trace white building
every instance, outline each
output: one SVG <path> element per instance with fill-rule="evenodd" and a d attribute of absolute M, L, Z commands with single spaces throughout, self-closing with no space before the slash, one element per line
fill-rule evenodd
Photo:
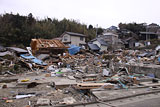
<path fill-rule="evenodd" d="M 86 35 L 85 35 L 78 33 L 69 32 L 65 32 L 61 35 L 62 41 L 63 43 L 67 45 L 71 45 L 82 46 L 86 46 L 86 42 L 85 41 Z"/>

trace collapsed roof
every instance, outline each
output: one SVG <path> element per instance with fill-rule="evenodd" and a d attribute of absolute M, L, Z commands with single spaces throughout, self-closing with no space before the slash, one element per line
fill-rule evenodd
<path fill-rule="evenodd" d="M 31 44 L 32 53 L 35 54 L 41 53 L 39 54 L 44 53 L 52 53 L 59 54 L 64 52 L 68 47 L 65 46 L 60 40 L 54 39 L 32 39 Z"/>

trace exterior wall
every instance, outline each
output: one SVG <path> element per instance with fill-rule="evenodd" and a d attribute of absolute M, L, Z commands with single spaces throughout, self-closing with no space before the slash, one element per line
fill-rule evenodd
<path fill-rule="evenodd" d="M 105 35 L 101 37 L 105 40 L 103 41 L 107 41 L 108 44 L 112 44 L 112 36 L 110 35 Z"/>
<path fill-rule="evenodd" d="M 115 47 L 115 49 L 121 49 L 125 48 L 125 45 L 121 43 L 118 43 Z"/>
<path fill-rule="evenodd" d="M 144 40 L 157 39 L 159 38 L 158 35 L 154 34 L 140 34 L 139 38 L 140 36 L 140 40 Z"/>
<path fill-rule="evenodd" d="M 68 34 L 64 34 L 62 38 L 62 42 L 64 43 L 67 42 L 65 43 L 70 42 L 70 44 L 78 46 L 80 46 L 80 44 L 86 44 L 85 39 L 85 37 L 83 37 L 83 40 L 80 40 L 81 37 L 79 36 L 72 36 Z M 66 41 L 64 40 L 67 39 Z"/>
<path fill-rule="evenodd" d="M 62 38 L 62 42 L 71 42 L 71 36 L 67 34 L 64 34 Z M 64 40 L 66 36 L 67 40 L 67 41 Z"/>
<path fill-rule="evenodd" d="M 112 44 L 118 44 L 118 36 L 112 36 L 112 42 L 113 40 Z"/>
<path fill-rule="evenodd" d="M 135 42 L 137 41 L 133 40 L 130 40 L 129 43 L 129 48 L 131 48 L 135 47 Z"/>
<path fill-rule="evenodd" d="M 109 44 L 110 48 L 111 46 L 113 50 L 118 48 L 119 46 L 118 47 L 119 43 L 118 45 L 119 40 L 118 39 L 118 35 L 103 35 L 102 37 L 104 40 L 105 41 Z"/>
<path fill-rule="evenodd" d="M 103 51 L 107 50 L 107 46 L 100 45 L 102 46 L 100 48 L 102 49 L 99 51 Z"/>
<path fill-rule="evenodd" d="M 85 37 L 83 37 L 83 41 L 79 39 L 81 38 L 78 36 L 71 36 L 71 44 L 75 45 L 80 46 L 80 44 L 86 44 L 85 39 Z"/>
<path fill-rule="evenodd" d="M 112 48 L 114 49 L 118 49 L 122 47 L 122 44 L 119 44 L 119 41 L 118 36 L 112 36 Z"/>
<path fill-rule="evenodd" d="M 118 44 L 118 35 L 112 34 L 113 33 L 107 34 L 104 33 L 104 35 L 100 35 L 100 37 L 104 39 L 104 41 L 108 41 L 106 42 L 113 45 Z"/>

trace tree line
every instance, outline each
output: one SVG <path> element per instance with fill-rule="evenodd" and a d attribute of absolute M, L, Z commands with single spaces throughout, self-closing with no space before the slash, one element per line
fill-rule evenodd
<path fill-rule="evenodd" d="M 0 45 L 9 46 L 29 46 L 32 38 L 37 38 L 52 39 L 58 37 L 66 31 L 70 32 L 81 33 L 87 36 L 86 41 L 87 42 L 96 37 L 96 32 L 97 34 L 97 35 L 102 34 L 103 30 L 103 29 L 99 27 L 97 29 L 91 25 L 87 26 L 88 25 L 79 22 L 75 20 L 71 20 L 64 18 L 63 20 L 59 20 L 55 18 L 49 18 L 49 17 L 42 19 L 36 19 L 31 13 L 26 16 L 20 15 L 18 14 L 7 13 L 0 15 Z M 142 31 L 146 31 L 146 28 L 145 23 L 139 23 L 141 24 L 133 23 L 119 23 L 118 27 L 120 32 L 124 29 L 126 29 L 132 32 L 137 35 L 139 35 L 139 32 Z M 122 33 L 120 33 L 119 37 L 123 36 L 127 36 Z M 153 26 L 158 26 L 160 25 L 154 24 L 150 24 Z M 160 27 L 156 27 L 156 32 Z M 155 30 L 155 28 L 152 29 Z"/>
<path fill-rule="evenodd" d="M 36 38 L 41 38 L 50 39 L 58 37 L 66 31 L 71 32 L 81 33 L 87 35 L 87 41 L 88 41 L 96 37 L 96 28 L 95 28 L 91 25 L 87 26 L 86 24 L 83 24 L 75 20 L 71 20 L 64 18 L 63 20 L 59 20 L 55 18 L 52 19 L 47 17 L 47 18 L 39 20 L 39 19 L 34 18 L 34 17 L 31 12 L 28 16 L 23 16 L 18 14 L 6 13 L 1 15 L 0 16 L 0 44 L 6 46 L 16 46 L 20 45 L 25 46 L 29 46 L 31 39 Z M 99 30 L 98 34 L 102 33 L 102 28 L 98 28 Z"/>

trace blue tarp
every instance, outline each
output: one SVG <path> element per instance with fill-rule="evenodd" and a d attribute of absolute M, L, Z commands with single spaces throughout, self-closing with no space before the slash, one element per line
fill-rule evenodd
<path fill-rule="evenodd" d="M 72 55 L 73 55 L 79 52 L 80 51 L 80 47 L 79 47 L 75 45 L 70 45 L 70 48 L 68 48 L 69 54 Z"/>
<path fill-rule="evenodd" d="M 28 54 L 21 54 L 20 56 L 25 59 L 27 59 L 34 63 L 41 65 L 48 65 L 45 63 L 41 60 L 40 60 L 33 56 Z"/>
<path fill-rule="evenodd" d="M 158 57 L 158 62 L 160 62 L 160 57 Z"/>

